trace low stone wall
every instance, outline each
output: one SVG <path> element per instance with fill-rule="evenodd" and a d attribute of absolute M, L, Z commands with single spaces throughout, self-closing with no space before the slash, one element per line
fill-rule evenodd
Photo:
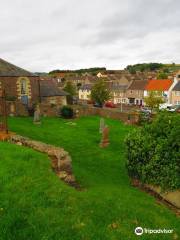
<path fill-rule="evenodd" d="M 53 169 L 56 173 L 60 179 L 72 186 L 76 187 L 77 188 L 79 187 L 75 180 L 75 178 L 72 172 L 72 161 L 70 156 L 68 152 L 67 152 L 62 148 L 57 147 L 47 144 L 37 141 L 32 140 L 26 137 L 24 137 L 17 135 L 13 135 L 9 138 L 9 142 L 19 145 L 21 145 L 29 147 L 35 150 L 40 152 L 45 153 L 49 156 L 51 160 L 51 164 Z"/>
<path fill-rule="evenodd" d="M 152 192 L 153 194 L 153 195 L 157 196 L 174 207 L 177 211 L 179 215 L 180 213 L 180 190 L 170 191 L 162 191 L 161 187 L 154 186 L 149 184 L 145 184 L 141 183 L 138 179 L 131 179 L 131 182 L 134 187 L 137 187 L 144 190 L 148 192 Z"/>
<path fill-rule="evenodd" d="M 138 113 L 134 113 L 120 112 L 119 109 L 118 109 L 98 108 L 86 105 L 86 106 L 73 105 L 72 108 L 73 108 L 75 113 L 77 117 L 85 116 L 98 115 L 102 117 L 110 118 L 120 120 L 126 123 L 133 124 L 134 124 L 138 123 L 139 119 L 139 115 Z"/>
<path fill-rule="evenodd" d="M 29 115 L 28 112 L 27 108 L 19 101 L 15 100 L 17 101 L 6 101 L 6 105 L 7 113 L 9 116 L 27 116 Z M 0 115 L 2 114 L 1 111 L 1 107 L 0 110 Z"/>
<path fill-rule="evenodd" d="M 156 187 L 151 185 L 145 185 L 146 188 L 148 188 L 153 191 L 160 195 L 162 198 L 177 208 L 180 209 L 180 190 L 178 190 L 171 192 L 162 192 L 160 187 Z"/>

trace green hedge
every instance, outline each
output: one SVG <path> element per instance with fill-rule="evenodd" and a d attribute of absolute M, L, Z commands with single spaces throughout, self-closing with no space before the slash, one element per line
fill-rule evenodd
<path fill-rule="evenodd" d="M 74 116 L 73 109 L 71 107 L 67 106 L 63 106 L 60 111 L 61 118 L 62 117 L 68 119 L 74 118 L 72 117 Z"/>
<path fill-rule="evenodd" d="M 160 186 L 164 190 L 172 190 L 180 188 L 180 114 L 172 113 L 159 113 L 151 124 L 136 129 L 128 135 L 125 141 L 126 145 L 127 159 L 127 167 L 129 175 L 133 178 L 139 179 L 141 182 Z"/>

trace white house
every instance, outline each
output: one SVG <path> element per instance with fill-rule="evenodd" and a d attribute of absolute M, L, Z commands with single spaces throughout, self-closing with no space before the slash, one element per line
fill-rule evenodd
<path fill-rule="evenodd" d="M 83 84 L 85 85 L 81 86 L 78 92 L 79 98 L 81 100 L 90 100 L 91 98 L 91 91 L 92 85 L 90 84 Z"/>

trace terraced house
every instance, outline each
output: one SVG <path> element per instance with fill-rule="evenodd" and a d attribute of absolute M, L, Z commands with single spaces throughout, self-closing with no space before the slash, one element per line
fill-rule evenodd
<path fill-rule="evenodd" d="M 172 83 L 173 85 L 173 80 L 167 79 L 152 79 L 154 80 L 149 80 L 148 83 L 145 88 L 144 95 L 145 97 L 148 96 L 151 91 L 157 92 L 155 93 L 159 94 L 159 96 L 163 97 L 164 102 L 166 103 L 170 103 L 171 89 Z"/>
<path fill-rule="evenodd" d="M 172 90 L 171 97 L 171 103 L 174 105 L 180 105 L 180 81 L 178 81 Z"/>
<path fill-rule="evenodd" d="M 142 106 L 143 104 L 144 106 L 144 94 L 145 88 L 148 82 L 147 80 L 134 80 L 129 87 L 127 91 L 126 95 L 128 99 L 128 103 L 130 104 L 134 104 Z"/>

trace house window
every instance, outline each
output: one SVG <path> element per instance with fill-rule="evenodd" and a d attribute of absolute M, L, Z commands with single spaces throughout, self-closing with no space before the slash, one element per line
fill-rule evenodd
<path fill-rule="evenodd" d="M 180 96 L 180 91 L 175 91 L 175 96 Z"/>
<path fill-rule="evenodd" d="M 26 79 L 21 79 L 21 83 L 20 81 L 21 87 L 21 95 L 25 95 L 26 94 L 27 84 Z"/>

